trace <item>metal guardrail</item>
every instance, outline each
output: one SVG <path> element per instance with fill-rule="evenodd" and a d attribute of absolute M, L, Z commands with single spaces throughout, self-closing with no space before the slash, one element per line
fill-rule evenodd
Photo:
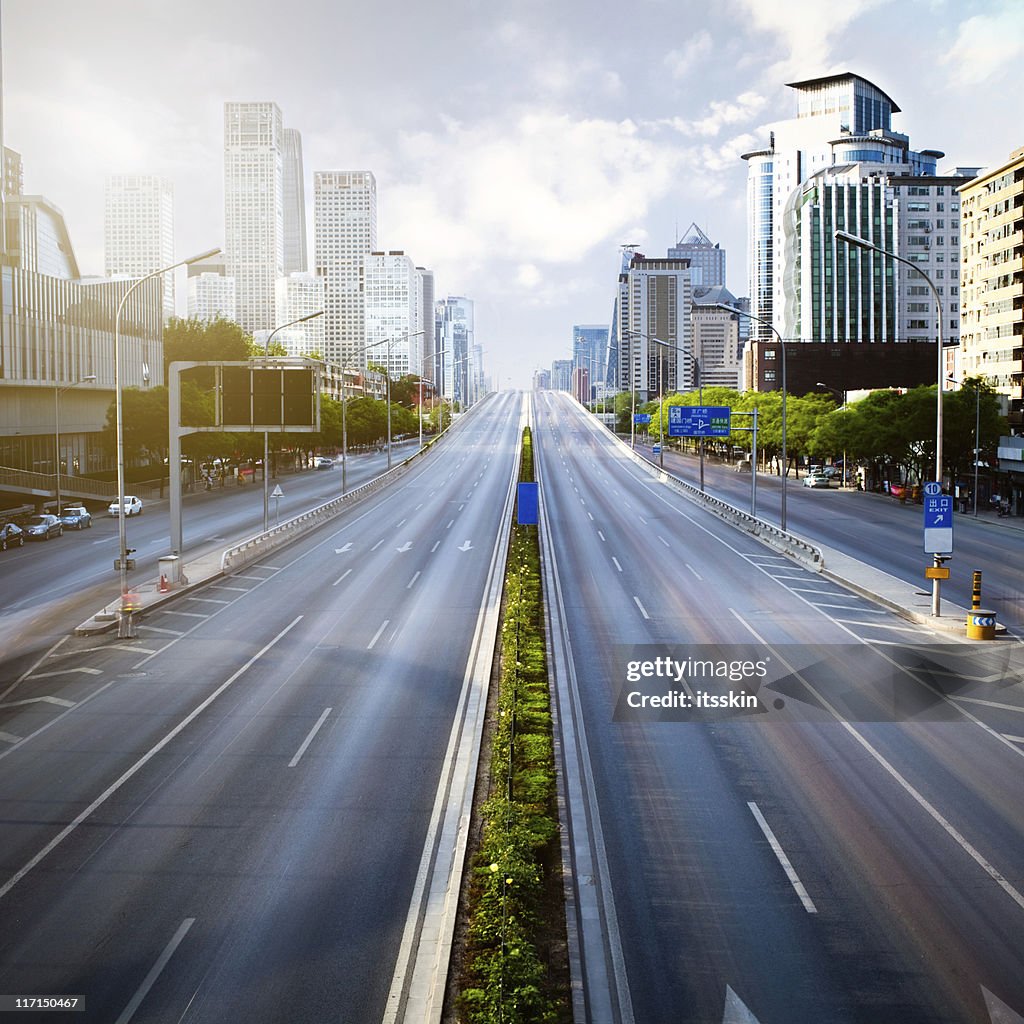
<path fill-rule="evenodd" d="M 623 451 L 647 472 L 679 493 L 733 525 L 819 570 L 824 569 L 824 554 L 818 547 L 776 526 L 698 488 L 667 472 L 638 453 L 612 431 L 607 431 Z"/>
<path fill-rule="evenodd" d="M 465 422 L 467 416 L 463 415 L 423 447 L 390 470 L 357 488 L 288 520 L 267 531 L 249 537 L 224 550 L 221 556 L 220 569 L 222 573 L 238 568 L 260 557 L 293 540 L 336 516 L 344 509 L 381 489 L 406 473 L 415 460 L 425 455 L 438 443 L 446 439 Z"/>

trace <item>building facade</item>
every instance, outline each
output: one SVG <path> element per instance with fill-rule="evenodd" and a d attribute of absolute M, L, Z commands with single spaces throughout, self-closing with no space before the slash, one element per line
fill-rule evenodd
<path fill-rule="evenodd" d="M 237 321 L 248 332 L 273 329 L 278 323 L 275 306 L 276 281 L 284 272 L 283 120 L 280 108 L 273 102 L 227 102 L 224 111 L 225 261 L 228 275 L 236 281 Z"/>
<path fill-rule="evenodd" d="M 586 370 L 588 386 L 603 385 L 599 388 L 603 394 L 607 370 L 605 363 L 609 349 L 608 339 L 609 335 L 609 325 L 582 324 L 573 326 L 573 368 Z M 593 395 L 585 399 L 589 403 Z"/>
<path fill-rule="evenodd" d="M 311 314 L 323 311 L 324 305 L 324 289 L 322 279 L 310 272 L 295 272 L 285 277 L 279 278 L 276 284 L 276 299 L 278 315 L 283 325 Z M 322 355 L 325 335 L 323 315 L 279 330 L 274 339 L 281 344 L 289 356 Z"/>
<path fill-rule="evenodd" d="M 436 303 L 437 331 L 439 340 L 438 355 L 440 366 L 439 378 L 442 385 L 441 393 L 447 401 L 459 403 L 460 407 L 464 407 L 469 396 L 469 368 L 470 350 L 475 345 L 474 300 L 460 296 L 449 296 Z"/>
<path fill-rule="evenodd" d="M 283 272 L 285 276 L 295 273 L 308 271 L 308 262 L 304 178 L 301 136 L 297 129 L 283 128 L 282 133 L 282 192 L 283 214 Z M 287 322 L 282 315 L 281 322 Z"/>
<path fill-rule="evenodd" d="M 105 273 L 108 278 L 139 279 L 160 268 L 174 264 L 173 208 L 174 198 L 172 182 L 162 177 L 154 175 L 113 175 L 106 178 L 104 226 L 105 250 Z M 173 271 L 163 275 L 163 306 L 165 319 L 175 315 L 175 284 Z"/>
<path fill-rule="evenodd" d="M 205 263 L 187 267 L 187 318 L 208 322 L 219 318 L 231 321 L 237 320 L 237 303 L 235 279 L 225 274 L 223 265 L 213 265 Z"/>
<path fill-rule="evenodd" d="M 392 380 L 407 374 L 420 372 L 421 336 L 417 336 L 418 290 L 414 262 L 403 251 L 394 250 L 386 252 L 372 252 L 364 258 L 365 346 L 367 363 L 384 366 Z"/>
<path fill-rule="evenodd" d="M 699 387 L 720 386 L 741 390 L 742 378 L 742 356 L 744 339 L 740 335 L 741 321 L 750 321 L 745 317 L 739 317 L 720 307 L 724 305 L 739 309 L 738 301 L 724 286 L 694 287 L 692 309 L 692 339 L 696 373 L 694 384 Z"/>
<path fill-rule="evenodd" d="M 961 186 L 961 335 L 960 372 L 964 378 L 982 377 L 1008 399 L 1008 419 L 1014 435 L 1024 434 L 1024 147 L 1013 152 L 1005 164 L 987 171 Z"/>
<path fill-rule="evenodd" d="M 676 244 L 667 250 L 668 259 L 687 259 L 690 263 L 692 287 L 697 288 L 709 288 L 726 284 L 726 250 L 722 249 L 718 243 L 715 243 L 693 222 Z"/>
<path fill-rule="evenodd" d="M 365 346 L 366 334 L 363 272 L 365 258 L 377 248 L 377 197 L 375 176 L 369 171 L 322 171 L 314 173 L 314 231 L 315 273 L 324 280 L 325 298 L 325 360 L 348 367 L 366 368 Z"/>
<path fill-rule="evenodd" d="M 559 359 L 552 362 L 550 373 L 550 386 L 552 390 L 569 392 L 572 388 L 572 375 L 575 362 L 571 359 Z"/>

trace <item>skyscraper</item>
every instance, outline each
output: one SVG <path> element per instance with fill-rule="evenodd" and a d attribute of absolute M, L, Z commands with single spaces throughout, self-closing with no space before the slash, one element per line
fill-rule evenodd
<path fill-rule="evenodd" d="M 225 143 L 225 261 L 228 275 L 236 281 L 238 322 L 247 331 L 269 330 L 277 326 L 275 303 L 276 280 L 284 273 L 283 129 L 282 114 L 275 102 L 227 102 L 224 115 Z"/>
<path fill-rule="evenodd" d="M 277 280 L 277 311 L 281 323 L 288 323 L 321 311 L 324 307 L 324 292 L 322 279 L 310 272 L 296 272 Z M 313 354 L 322 354 L 324 339 L 324 317 L 320 316 L 281 330 L 275 337 L 290 356 L 303 356 Z"/>
<path fill-rule="evenodd" d="M 235 321 L 237 314 L 235 280 L 223 274 L 223 265 L 202 264 L 188 267 L 187 288 L 187 315 L 189 319 L 195 319 L 208 322 L 218 318 Z"/>
<path fill-rule="evenodd" d="M 283 271 L 285 275 L 307 271 L 308 263 L 303 161 L 301 135 L 296 129 L 284 128 L 282 135 L 283 208 L 284 242 Z"/>
<path fill-rule="evenodd" d="M 105 275 L 110 278 L 138 279 L 174 262 L 173 217 L 173 186 L 167 179 L 154 175 L 116 175 L 107 177 L 105 187 Z M 163 309 L 165 319 L 175 314 L 175 297 L 174 276 L 173 272 L 163 275 Z"/>
<path fill-rule="evenodd" d="M 437 302 L 436 309 L 438 323 L 439 355 L 441 366 L 440 377 L 444 399 L 464 404 L 469 396 L 469 367 L 470 349 L 475 345 L 474 300 L 458 296 L 450 296 Z"/>
<path fill-rule="evenodd" d="M 399 249 L 387 252 L 372 252 L 365 257 L 364 269 L 365 328 L 366 360 L 384 366 L 392 380 L 407 374 L 419 372 L 420 337 L 411 337 L 417 330 L 417 281 L 413 261 Z"/>
<path fill-rule="evenodd" d="M 668 248 L 667 255 L 669 259 L 688 259 L 690 263 L 692 287 L 697 288 L 708 288 L 726 284 L 726 251 L 713 241 L 693 222 L 674 247 Z"/>
<path fill-rule="evenodd" d="M 365 312 L 362 276 L 365 256 L 377 249 L 377 210 L 375 177 L 370 171 L 320 171 L 314 173 L 314 237 L 315 271 L 324 281 L 325 319 L 324 359 L 351 368 L 365 368 Z"/>

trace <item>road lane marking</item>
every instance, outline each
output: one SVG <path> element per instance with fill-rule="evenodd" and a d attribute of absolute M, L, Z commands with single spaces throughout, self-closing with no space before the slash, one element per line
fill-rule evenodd
<path fill-rule="evenodd" d="M 770 644 L 734 610 L 729 610 L 758 641 L 770 650 L 789 673 L 799 679 L 806 688 L 836 720 L 839 724 L 882 768 L 998 886 L 1003 889 L 1018 906 L 1024 909 L 1024 895 L 1011 884 L 969 841 L 961 832 L 957 829 L 856 729 L 839 712 L 779 651 L 779 647 Z M 994 735 L 1002 739 L 1001 735 L 992 731 Z M 1010 744 L 1006 745 L 1011 749 L 1018 750 Z"/>
<path fill-rule="evenodd" d="M 336 586 L 342 582 L 353 570 L 349 567 L 331 586 Z"/>
<path fill-rule="evenodd" d="M 1 741 L 13 744 L 20 742 L 22 738 L 11 733 L 0 731 L 0 741 Z"/>
<path fill-rule="evenodd" d="M 430 553 L 434 553 L 440 545 L 440 540 L 439 540 L 437 541 L 436 541 L 432 548 Z"/>
<path fill-rule="evenodd" d="M 407 522 L 407 518 L 403 518 L 395 527 L 396 531 L 398 529 Z"/>
<path fill-rule="evenodd" d="M 815 602 L 815 607 L 849 611 L 859 613 L 874 614 L 883 616 L 887 616 L 889 613 L 880 609 L 875 609 L 865 608 L 820 602 Z"/>
<path fill-rule="evenodd" d="M 385 619 L 371 640 L 367 647 L 368 650 L 372 650 L 375 645 L 389 623 L 390 619 Z"/>
<path fill-rule="evenodd" d="M 454 523 L 454 519 L 450 520 L 445 529 L 450 529 Z"/>
<path fill-rule="evenodd" d="M 332 710 L 332 707 L 327 707 L 323 712 L 304 740 L 288 765 L 289 769 L 296 766 L 317 733 Z"/>
<path fill-rule="evenodd" d="M 115 781 L 105 790 L 6 882 L 0 889 L 0 899 L 7 895 L 20 880 L 24 877 L 58 846 L 165 747 L 239 678 L 303 619 L 300 614 L 234 673 Z"/>
<path fill-rule="evenodd" d="M 421 571 L 417 571 L 407 585 L 406 590 L 411 589 L 414 584 L 421 574 Z"/>
<path fill-rule="evenodd" d="M 670 548 L 670 544 L 669 543 L 665 538 L 658 534 L 658 538 L 665 546 Z"/>
<path fill-rule="evenodd" d="M 601 530 L 597 531 L 599 538 L 603 541 L 601 542 L 606 542 L 606 538 Z"/>
<path fill-rule="evenodd" d="M 622 567 L 615 556 L 612 556 L 612 560 L 616 567 L 618 572 L 622 573 L 623 571 Z"/>
<path fill-rule="evenodd" d="M 644 618 L 645 619 L 649 619 L 650 617 L 643 605 L 638 596 L 634 595 L 633 599 L 640 611 Z"/>
<path fill-rule="evenodd" d="M 224 590 L 242 593 L 250 593 L 250 588 L 235 587 L 222 584 L 213 584 L 210 589 Z"/>
<path fill-rule="evenodd" d="M 648 523 L 647 519 L 642 516 L 643 515 L 638 515 L 638 517 L 640 521 L 643 525 L 647 525 Z"/>
<path fill-rule="evenodd" d="M 116 649 L 125 650 L 139 653 L 150 654 L 155 654 L 159 652 L 156 650 L 129 644 L 111 644 L 105 649 L 110 650 Z"/>
<path fill-rule="evenodd" d="M 689 571 L 699 580 L 703 580 L 703 576 L 691 565 L 688 563 L 684 563 Z"/>
<path fill-rule="evenodd" d="M 458 511 L 461 512 L 465 507 L 465 503 L 461 504 L 460 505 Z"/>
<path fill-rule="evenodd" d="M 35 673 L 27 678 L 34 679 L 40 679 L 80 673 L 94 676 L 102 674 L 101 670 L 89 667 L 78 667 L 39 673 Z"/>
<path fill-rule="evenodd" d="M 140 629 L 163 634 L 180 637 L 180 636 L 184 635 L 181 631 L 160 627 L 154 626 L 148 623 L 140 624 Z"/>
<path fill-rule="evenodd" d="M 877 622 L 864 622 L 836 617 L 836 621 L 844 623 L 848 625 L 869 626 L 874 628 L 915 633 L 919 631 L 918 627 L 913 625 L 901 626 Z"/>
<path fill-rule="evenodd" d="M 976 704 L 999 710 L 1005 710 L 1020 713 L 1024 713 L 1024 707 L 1016 705 L 1008 704 L 965 696 L 951 695 L 951 699 L 955 701 Z"/>
<path fill-rule="evenodd" d="M 115 1024 L 128 1024 L 146 996 L 160 975 L 173 954 L 195 921 L 195 918 L 186 918 L 182 923 L 153 966 L 134 995 L 117 1020 Z"/>
<path fill-rule="evenodd" d="M 232 600 L 201 597 L 189 596 L 187 600 L 196 602 L 211 603 L 222 605 L 228 605 L 234 602 Z"/>
<path fill-rule="evenodd" d="M 817 912 L 815 905 L 804 887 L 784 850 L 755 802 L 748 802 L 748 806 L 765 836 L 807 912 L 812 914 Z"/>
<path fill-rule="evenodd" d="M 587 514 L 590 520 L 594 522 L 594 517 L 592 513 L 588 511 Z"/>
<path fill-rule="evenodd" d="M 370 548 L 370 552 L 377 550 L 384 542 L 383 538 Z"/>
<path fill-rule="evenodd" d="M 1024 744 L 1024 737 L 1007 734 L 1003 733 L 1004 738 L 1012 742 Z M 1 737 L 4 734 L 0 734 Z"/>

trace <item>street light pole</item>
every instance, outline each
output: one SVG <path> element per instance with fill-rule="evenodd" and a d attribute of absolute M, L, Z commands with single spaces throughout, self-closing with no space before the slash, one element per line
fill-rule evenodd
<path fill-rule="evenodd" d="M 943 480 L 943 396 L 945 375 L 943 360 L 943 313 L 942 302 L 937 289 L 930 276 L 909 260 L 844 230 L 837 230 L 834 234 L 835 238 L 856 246 L 881 254 L 909 267 L 922 277 L 929 288 L 936 306 L 937 318 L 937 384 L 936 407 L 936 468 L 935 479 L 941 488 Z M 932 615 L 936 617 L 940 616 L 940 580 L 936 577 L 933 581 L 932 600 Z M 934 566 L 941 567 L 941 556 L 934 552 Z"/>
<path fill-rule="evenodd" d="M 367 349 L 377 347 L 383 344 L 387 345 L 387 364 L 385 376 L 386 384 L 387 419 L 387 470 L 392 469 L 392 446 L 391 413 L 390 382 L 391 375 L 390 358 L 391 345 L 402 340 L 406 340 L 426 334 L 426 329 L 416 332 L 403 335 L 389 339 L 383 339 L 365 346 Z"/>
<path fill-rule="evenodd" d="M 263 532 L 266 533 L 269 529 L 269 432 L 264 430 L 263 486 Z M 275 335 L 286 328 L 311 320 L 323 315 L 325 311 L 322 310 L 300 317 L 274 328 L 268 336 L 265 345 L 264 355 L 270 357 L 270 344 Z"/>
<path fill-rule="evenodd" d="M 123 421 L 123 410 L 120 345 L 120 322 L 127 301 L 134 291 L 146 282 L 169 272 L 181 266 L 190 265 L 220 253 L 220 248 L 215 248 L 190 258 L 179 261 L 154 271 L 131 283 L 122 296 L 116 308 L 114 327 L 114 373 L 117 479 L 119 510 L 118 519 L 120 604 L 118 630 L 118 638 L 133 638 L 134 632 L 131 616 L 131 608 L 127 607 L 127 561 L 126 518 L 124 509 L 125 493 L 125 479 Z M 171 467 L 171 471 L 180 471 L 180 467 Z"/>
<path fill-rule="evenodd" d="M 787 491 L 788 469 L 787 438 L 787 383 L 785 342 L 780 333 L 770 322 L 749 312 L 721 303 L 715 303 L 716 307 L 734 314 L 745 316 L 765 326 L 775 334 L 779 341 L 782 374 L 781 387 L 782 397 L 781 420 L 781 447 L 782 469 L 780 520 L 780 527 L 784 532 L 787 527 Z M 756 474 L 756 466 L 752 459 L 751 472 Z"/>
<path fill-rule="evenodd" d="M 94 373 L 81 378 L 73 383 L 62 388 L 55 388 L 55 441 L 56 467 L 55 485 L 56 515 L 60 518 L 62 501 L 61 488 L 60 426 L 59 403 L 59 396 L 65 392 L 83 383 L 95 381 L 97 377 Z"/>

